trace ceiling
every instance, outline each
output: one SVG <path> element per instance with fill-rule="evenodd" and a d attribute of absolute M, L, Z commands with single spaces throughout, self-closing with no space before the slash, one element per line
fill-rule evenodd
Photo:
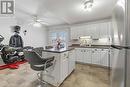
<path fill-rule="evenodd" d="M 30 19 L 31 21 L 34 15 L 39 17 L 37 18 L 44 20 L 47 24 L 48 22 L 48 26 L 58 25 L 65 24 L 72 24 L 86 22 L 97 20 L 108 18 L 110 18 L 111 17 L 113 8 L 117 0 L 94 0 L 94 5 L 91 12 L 84 11 L 83 6 L 84 0 L 16 0 L 16 15 L 15 13 L 16 18 L 18 21 L 22 21 L 28 23 Z"/>

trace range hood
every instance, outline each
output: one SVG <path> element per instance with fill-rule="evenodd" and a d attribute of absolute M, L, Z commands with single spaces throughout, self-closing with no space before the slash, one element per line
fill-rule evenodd
<path fill-rule="evenodd" d="M 82 39 L 92 39 L 92 37 L 90 36 L 83 36 L 78 38 Z"/>

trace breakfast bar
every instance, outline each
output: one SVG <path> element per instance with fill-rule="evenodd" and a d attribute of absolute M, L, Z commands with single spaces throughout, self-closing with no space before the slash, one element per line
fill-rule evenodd
<path fill-rule="evenodd" d="M 52 71 L 51 73 L 46 73 L 48 74 L 50 74 L 48 75 L 52 77 L 49 77 L 45 76 L 45 78 L 43 75 L 43 79 L 51 84 L 55 86 L 60 86 L 61 82 L 62 84 L 63 82 L 72 72 L 75 68 L 75 53 L 74 48 L 70 48 L 56 49 L 52 48 L 54 49 L 47 49 L 43 50 L 43 54 L 42 52 L 43 57 L 47 57 L 54 56 L 55 58 L 55 64 L 53 68 L 52 69 L 51 67 Z"/>

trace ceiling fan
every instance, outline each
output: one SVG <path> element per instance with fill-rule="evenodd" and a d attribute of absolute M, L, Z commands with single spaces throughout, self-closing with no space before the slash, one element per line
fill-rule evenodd
<path fill-rule="evenodd" d="M 35 16 L 32 16 L 32 19 L 28 21 L 31 22 L 27 25 L 32 25 L 38 27 L 40 27 L 42 25 L 49 25 L 49 23 L 48 23 L 43 20 L 39 19 L 37 15 L 33 15 Z"/>
<path fill-rule="evenodd" d="M 43 11 L 43 8 L 41 12 L 41 9 L 43 5 L 41 4 L 42 5 L 38 7 L 35 13 L 32 12 L 28 10 L 26 10 L 20 6 L 19 5 L 15 5 L 18 7 L 16 9 L 17 19 L 20 19 L 24 21 L 27 21 L 25 22 L 29 25 L 40 26 L 42 25 L 47 26 L 51 24 L 47 22 L 49 21 L 47 20 L 54 19 L 54 17 L 47 17 L 46 15 L 47 11 L 45 8 Z M 20 13 L 20 17 L 19 15 Z M 22 19 L 20 18 L 24 18 Z"/>

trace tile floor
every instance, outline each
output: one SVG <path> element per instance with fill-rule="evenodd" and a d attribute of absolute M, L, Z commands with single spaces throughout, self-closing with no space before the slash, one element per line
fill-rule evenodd
<path fill-rule="evenodd" d="M 110 87 L 109 70 L 107 69 L 97 67 L 86 65 L 80 64 L 76 64 L 76 68 L 74 72 L 62 83 L 60 87 Z M 27 63 L 22 65 L 21 65 L 19 69 L 13 70 L 8 69 L 2 70 L 0 70 L 0 87 L 35 87 L 36 83 L 37 85 L 36 74 L 37 72 L 30 69 L 29 65 Z"/>

